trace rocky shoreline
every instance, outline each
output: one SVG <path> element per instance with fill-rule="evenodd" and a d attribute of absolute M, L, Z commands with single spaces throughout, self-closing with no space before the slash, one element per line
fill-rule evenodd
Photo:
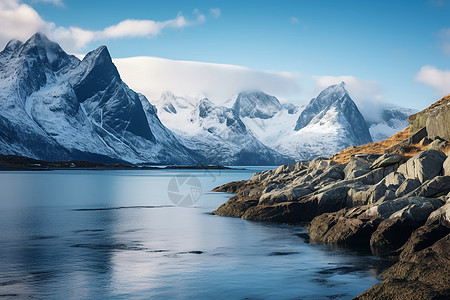
<path fill-rule="evenodd" d="M 398 257 L 399 261 L 382 275 L 385 281 L 375 286 L 358 297 L 362 299 L 383 298 L 437 299 L 450 296 L 450 259 L 448 254 L 450 249 L 450 158 L 440 151 L 432 149 L 423 151 L 408 160 L 404 156 L 397 154 L 372 155 L 370 154 L 353 156 L 347 164 L 340 164 L 326 158 L 317 158 L 309 162 L 300 162 L 295 165 L 284 165 L 272 170 L 255 173 L 250 180 L 230 183 L 213 190 L 237 194 L 213 212 L 214 215 L 237 217 L 252 220 L 306 225 L 310 233 L 311 242 L 354 247 L 369 247 L 374 255 Z"/>
<path fill-rule="evenodd" d="M 345 149 L 330 158 L 319 157 L 311 161 L 299 162 L 294 165 L 283 165 L 276 169 L 255 173 L 250 180 L 228 183 L 213 190 L 236 194 L 211 214 L 261 221 L 306 225 L 312 243 L 317 243 L 370 249 L 372 254 L 397 259 L 396 263 L 382 274 L 383 282 L 374 286 L 360 295 L 355 299 L 450 299 L 450 154 L 449 150 L 450 130 L 447 122 L 450 118 L 450 94 L 423 111 L 409 117 L 410 127 L 384 141 Z"/>

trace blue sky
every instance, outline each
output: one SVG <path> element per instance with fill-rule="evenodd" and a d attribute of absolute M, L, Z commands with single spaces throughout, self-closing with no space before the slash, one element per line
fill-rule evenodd
<path fill-rule="evenodd" d="M 360 92 L 365 89 L 364 82 L 370 83 L 365 96 L 370 99 L 370 92 L 379 96 L 375 101 L 385 101 L 419 109 L 426 107 L 450 91 L 449 74 L 445 71 L 450 69 L 450 8 L 450 1 L 439 0 L 407 1 L 247 1 L 170 1 L 130 0 L 126 1 L 40 0 L 3 0 L 21 5 L 26 4 L 37 13 L 51 37 L 58 39 L 58 28 L 68 29 L 74 27 L 93 32 L 98 32 L 126 20 L 149 20 L 159 22 L 173 20 L 182 15 L 185 24 L 164 27 L 156 33 L 131 37 L 132 33 L 105 35 L 65 48 L 74 53 L 85 53 L 103 44 L 107 45 L 114 58 L 149 56 L 171 59 L 237 65 L 260 71 L 289 72 L 298 76 L 301 92 L 281 96 L 293 101 L 307 101 L 313 92 L 309 85 L 317 85 L 317 78 L 327 76 L 334 78 L 350 76 L 362 82 L 359 87 Z M 77 38 L 73 32 L 71 38 Z"/>

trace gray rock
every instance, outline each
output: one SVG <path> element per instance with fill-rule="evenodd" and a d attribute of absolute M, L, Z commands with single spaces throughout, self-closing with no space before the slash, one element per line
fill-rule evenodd
<path fill-rule="evenodd" d="M 432 212 L 441 206 L 442 202 L 437 199 L 429 199 L 428 201 L 421 203 L 408 205 L 399 211 L 393 214 L 387 219 L 381 222 L 376 231 L 372 234 L 370 242 L 371 249 L 373 253 L 378 255 L 390 252 L 396 250 L 406 243 L 413 231 L 423 225 L 426 221 L 431 212 Z"/>
<path fill-rule="evenodd" d="M 444 149 L 448 146 L 448 142 L 444 140 L 440 139 L 437 139 L 435 140 L 429 144 L 428 149 L 440 150 Z"/>
<path fill-rule="evenodd" d="M 389 217 L 392 218 L 402 218 L 410 221 L 417 222 L 421 222 L 425 223 L 430 214 L 441 207 L 442 207 L 443 203 L 438 199 L 433 198 L 429 198 L 428 200 L 422 203 L 416 204 L 411 204 L 396 212 Z"/>
<path fill-rule="evenodd" d="M 419 145 L 424 146 L 428 145 L 433 141 L 427 137 L 423 138 L 419 143 Z"/>
<path fill-rule="evenodd" d="M 351 208 L 350 209 L 346 208 L 333 213 L 325 213 L 314 218 L 310 224 L 309 228 L 311 240 L 314 243 L 338 244 L 343 245 L 362 245 L 366 246 L 369 242 L 372 234 L 376 229 L 381 220 L 377 217 L 369 218 L 365 215 L 365 211 L 368 207 L 362 206 L 361 207 Z"/>
<path fill-rule="evenodd" d="M 448 158 L 444 161 L 443 166 L 443 175 L 447 175 L 446 176 L 450 175 L 450 157 L 446 157 Z"/>
<path fill-rule="evenodd" d="M 400 163 L 405 159 L 402 155 L 395 153 L 386 153 L 376 160 L 375 161 L 370 167 L 370 169 L 374 169 L 387 167 L 393 165 Z"/>
<path fill-rule="evenodd" d="M 296 166 L 289 164 L 285 164 L 287 165 L 282 165 L 277 168 L 274 173 L 274 175 L 278 175 L 283 173 L 287 173 L 293 171 L 295 167 Z"/>
<path fill-rule="evenodd" d="M 282 189 L 275 189 L 267 193 L 264 193 L 260 198 L 258 204 L 261 205 L 272 205 L 278 203 L 295 201 L 302 197 L 311 193 L 312 192 L 310 189 L 301 187 L 296 188 L 290 187 Z"/>
<path fill-rule="evenodd" d="M 317 200 L 318 206 L 318 211 L 319 213 L 336 211 L 345 207 L 346 203 L 347 193 L 350 188 L 346 186 L 342 186 L 337 188 L 331 189 L 321 193 L 315 196 Z"/>
<path fill-rule="evenodd" d="M 333 165 L 337 164 L 337 163 L 327 158 L 322 157 L 318 157 L 314 159 L 309 163 L 309 169 L 312 170 L 320 170 L 325 169 Z"/>
<path fill-rule="evenodd" d="M 422 183 L 440 174 L 442 169 L 443 164 L 447 156 L 443 153 L 439 151 L 435 150 L 425 150 L 410 159 L 405 163 L 400 166 L 397 171 L 402 174 L 407 178 L 417 178 Z"/>
<path fill-rule="evenodd" d="M 274 190 L 278 190 L 284 188 L 284 185 L 274 184 L 272 185 L 270 185 L 263 190 L 263 194 L 269 193 L 270 192 Z"/>
<path fill-rule="evenodd" d="M 433 223 L 437 221 L 445 221 L 449 223 L 450 225 L 450 201 L 447 201 L 444 205 L 439 208 L 431 213 L 428 218 L 427 221 L 427 223 Z"/>
<path fill-rule="evenodd" d="M 419 180 L 417 179 L 406 179 L 398 188 L 395 193 L 396 197 L 399 197 L 397 198 L 404 196 L 418 188 L 421 184 Z"/>
<path fill-rule="evenodd" d="M 345 179 L 354 179 L 370 172 L 370 165 L 368 162 L 361 158 L 357 157 L 351 157 L 350 161 L 348 162 L 343 171 L 345 175 Z"/>
<path fill-rule="evenodd" d="M 294 170 L 297 171 L 302 171 L 308 168 L 309 166 L 309 162 L 307 161 L 300 161 L 295 164 L 295 166 Z"/>
<path fill-rule="evenodd" d="M 450 191 L 450 176 L 438 176 L 424 183 L 419 187 L 415 190 L 409 193 L 408 196 L 434 197 L 437 197 L 448 194 Z"/>
<path fill-rule="evenodd" d="M 396 172 L 393 172 L 389 174 L 384 178 L 384 183 L 388 188 L 392 189 L 396 189 L 405 181 L 405 177 L 400 173 Z"/>
<path fill-rule="evenodd" d="M 400 198 L 395 200 L 383 202 L 383 203 L 376 205 L 370 208 L 366 211 L 366 215 L 370 217 L 380 217 L 384 219 L 389 217 L 396 212 L 402 209 L 411 204 L 421 205 L 426 202 L 430 202 L 434 203 L 441 200 L 438 199 L 421 197 L 406 197 Z"/>

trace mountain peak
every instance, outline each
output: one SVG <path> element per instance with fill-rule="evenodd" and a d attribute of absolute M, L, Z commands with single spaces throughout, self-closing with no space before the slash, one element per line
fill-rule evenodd
<path fill-rule="evenodd" d="M 83 70 L 83 74 L 75 87 L 75 91 L 78 98 L 81 102 L 97 93 L 98 92 L 106 89 L 113 81 L 117 82 L 121 82 L 121 79 L 117 69 L 112 61 L 110 54 L 106 46 L 101 46 L 98 48 L 88 53 L 84 58 L 80 65 Z"/>
<path fill-rule="evenodd" d="M 31 36 L 28 41 L 36 43 L 47 43 L 51 42 L 46 35 L 40 32 L 38 32 Z"/>
<path fill-rule="evenodd" d="M 19 47 L 23 45 L 23 42 L 19 40 L 15 39 L 11 39 L 7 44 L 4 49 L 3 52 L 13 52 L 19 48 Z"/>
<path fill-rule="evenodd" d="M 67 53 L 62 49 L 58 43 L 54 42 L 47 38 L 47 36 L 42 33 L 38 32 L 28 39 L 24 44 L 20 46 L 18 55 L 28 57 L 36 58 L 45 63 L 48 63 L 53 71 L 57 71 L 66 66 L 71 62 L 71 59 Z"/>
<path fill-rule="evenodd" d="M 334 103 L 341 102 L 346 100 L 351 99 L 348 92 L 345 87 L 345 83 L 341 82 L 340 84 L 335 84 L 328 87 L 321 91 L 317 97 L 312 99 L 305 109 L 300 115 L 298 119 L 294 130 L 297 131 L 305 127 L 310 123 L 313 118 L 321 112 L 330 108 Z"/>
<path fill-rule="evenodd" d="M 107 47 L 103 45 L 94 50 L 89 52 L 84 58 L 83 61 L 97 61 L 102 62 L 107 61 L 105 62 L 111 61 L 112 64 L 112 60 L 109 52 Z"/>
<path fill-rule="evenodd" d="M 266 119 L 268 119 L 272 117 L 282 109 L 282 105 L 276 97 L 267 94 L 259 90 L 251 90 L 249 91 L 244 91 L 239 93 L 234 100 L 233 109 L 238 116 L 243 117 Z"/>

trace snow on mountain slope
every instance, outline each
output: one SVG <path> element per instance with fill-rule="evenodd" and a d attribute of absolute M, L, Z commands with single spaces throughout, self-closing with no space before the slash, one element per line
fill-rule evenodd
<path fill-rule="evenodd" d="M 294 130 L 279 139 L 274 146 L 275 150 L 300 160 L 309 159 L 318 156 L 329 156 L 341 149 L 345 148 L 352 145 L 358 145 L 372 141 L 366 122 L 355 104 L 350 97 L 343 83 L 331 86 L 319 93 L 318 97 L 312 99 L 308 105 L 301 113 L 295 125 Z"/>
<path fill-rule="evenodd" d="M 281 103 L 276 97 L 268 95 L 261 91 L 252 91 L 248 92 L 242 92 L 230 98 L 225 104 L 234 110 L 237 115 L 239 115 L 246 126 L 258 140 L 269 147 L 273 147 L 280 138 L 288 134 L 292 129 L 303 107 L 299 107 L 289 103 Z"/>
<path fill-rule="evenodd" d="M 227 102 L 232 104 L 232 108 L 238 116 L 243 117 L 266 119 L 272 118 L 276 114 L 282 110 L 282 106 L 277 98 L 264 93 L 260 91 L 253 91 L 249 92 L 242 92 L 228 100 Z"/>
<path fill-rule="evenodd" d="M 378 142 L 390 137 L 391 136 L 409 126 L 408 117 L 410 115 L 417 113 L 417 110 L 397 106 L 391 104 L 383 108 L 381 112 L 381 119 L 376 122 L 367 122 L 368 124 L 371 135 L 374 142 Z"/>
<path fill-rule="evenodd" d="M 0 54 L 0 154 L 22 155 L 45 160 L 58 160 L 79 159 L 106 162 L 113 161 L 127 161 L 133 163 L 193 163 L 201 157 L 181 144 L 174 135 L 159 122 L 156 111 L 144 97 L 134 92 L 122 81 L 106 47 L 102 46 L 86 55 L 82 61 L 65 53 L 58 44 L 49 40 L 44 35 L 37 33 L 24 43 L 12 40 Z"/>
<path fill-rule="evenodd" d="M 292 161 L 288 158 L 283 156 L 261 143 L 248 129 L 233 109 L 215 104 L 206 98 L 200 99 L 189 99 L 181 97 L 177 97 L 171 93 L 167 92 L 162 95 L 160 100 L 155 102 L 158 109 L 158 114 L 164 124 L 176 133 L 187 147 L 201 152 L 206 158 L 208 162 L 232 165 L 270 165 L 279 164 Z"/>

